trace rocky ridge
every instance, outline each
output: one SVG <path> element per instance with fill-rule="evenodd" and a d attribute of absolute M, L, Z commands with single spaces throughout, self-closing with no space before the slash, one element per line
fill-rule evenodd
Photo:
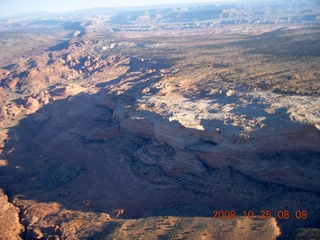
<path fill-rule="evenodd" d="M 191 96 L 198 88 L 192 75 L 177 83 L 176 78 L 179 68 L 162 64 L 162 60 L 122 54 L 128 49 L 139 45 L 126 44 L 117 54 L 110 48 L 102 49 L 98 41 L 91 40 L 85 35 L 69 40 L 62 48 L 23 60 L 9 70 L 1 68 L 1 95 L 9 97 L 1 103 L 2 147 L 1 166 L 3 173 L 1 177 L 2 186 L 12 196 L 10 201 L 20 208 L 20 224 L 17 220 L 18 210 L 10 211 L 14 224 L 13 235 L 18 237 L 22 222 L 25 227 L 24 235 L 32 239 L 50 238 L 75 239 L 93 236 L 97 233 L 119 236 L 130 236 L 123 233 L 137 230 L 146 224 L 145 220 L 124 220 L 118 218 L 132 218 L 153 216 L 167 206 L 178 215 L 192 210 L 178 210 L 181 203 L 198 204 L 210 207 L 199 213 L 195 210 L 190 215 L 205 215 L 211 220 L 212 207 L 222 208 L 231 206 L 240 211 L 245 207 L 283 209 L 287 206 L 287 196 L 297 199 L 292 206 L 298 207 L 303 206 L 318 212 L 317 197 L 320 183 L 319 174 L 319 96 L 288 96 L 260 90 L 251 91 L 241 86 L 231 89 L 222 82 L 208 94 Z M 265 237 L 272 239 L 280 233 L 273 217 L 243 233 L 241 229 L 248 228 L 256 220 L 240 219 L 233 222 L 232 230 L 226 230 L 221 238 L 237 233 L 243 234 L 243 240 L 254 231 L 270 229 L 271 234 Z M 212 223 L 202 218 L 196 223 L 203 222 L 200 232 Z M 189 221 L 179 217 L 175 219 L 169 219 L 184 224 Z M 160 227 L 159 235 L 170 230 Z M 310 217 L 310 222 L 314 225 L 315 217 Z M 151 218 L 146 223 L 158 221 Z M 138 227 L 130 227 L 129 221 Z M 7 201 L 2 193 L 2 202 Z M 279 196 L 284 191 L 286 197 Z"/>

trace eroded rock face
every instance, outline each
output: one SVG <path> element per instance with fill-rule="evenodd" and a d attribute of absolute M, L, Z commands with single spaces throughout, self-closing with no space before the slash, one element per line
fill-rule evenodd
<path fill-rule="evenodd" d="M 256 92 L 252 94 L 240 91 L 232 94 L 217 93 L 207 100 L 199 99 L 196 103 L 172 92 L 170 96 L 154 95 L 137 95 L 135 101 L 132 94 L 126 96 L 126 84 L 120 84 L 115 88 L 122 93 L 109 99 L 107 105 L 111 107 L 114 113 L 113 118 L 119 121 L 120 130 L 124 132 L 131 132 L 151 138 L 175 148 L 176 153 L 192 150 L 205 163 L 215 168 L 219 168 L 229 166 L 239 170 L 244 173 L 255 177 L 260 180 L 280 183 L 288 186 L 315 191 L 320 190 L 320 180 L 318 172 L 314 167 L 318 165 L 320 132 L 317 128 L 317 124 L 320 119 L 317 113 L 317 107 L 320 103 L 318 97 L 303 97 L 299 101 L 292 97 L 291 101 L 276 94 L 270 93 L 267 100 L 263 92 Z M 299 121 L 291 121 L 292 116 L 297 116 L 297 111 L 300 116 L 304 115 L 309 117 L 301 117 Z M 286 107 L 289 117 L 276 111 Z M 257 102 L 254 107 L 251 102 Z M 287 169 L 282 175 L 283 168 Z M 305 107 L 308 102 L 308 108 Z M 133 106 L 129 108 L 124 106 Z"/>
<path fill-rule="evenodd" d="M 10 71 L 1 70 L 3 78 L 0 92 L 2 99 L 0 111 L 1 141 L 0 182 L 9 192 L 15 205 L 21 209 L 21 223 L 26 226 L 25 237 L 32 239 L 74 239 L 112 237 L 128 238 L 145 235 L 151 238 L 156 232 L 159 237 L 172 234 L 178 238 L 185 237 L 179 233 L 184 229 L 191 229 L 185 235 L 194 240 L 201 233 L 203 238 L 229 239 L 238 234 L 245 239 L 252 237 L 256 239 L 273 239 L 281 233 L 275 218 L 261 220 L 233 219 L 228 226 L 222 220 L 212 224 L 212 210 L 235 209 L 241 214 L 245 209 L 252 209 L 258 213 L 263 209 L 271 209 L 274 217 L 280 209 L 308 209 L 311 218 L 299 223 L 282 222 L 280 228 L 301 227 L 307 222 L 314 226 L 317 219 L 310 211 L 319 211 L 318 196 L 320 187 L 319 170 L 319 96 L 287 96 L 259 89 L 252 91 L 240 86 L 230 88 L 230 84 L 219 80 L 213 80 L 207 87 L 211 90 L 202 95 L 198 80 L 199 75 L 211 80 L 212 65 L 215 72 L 233 65 L 225 59 L 218 63 L 194 67 L 197 76 L 191 76 L 190 64 L 174 63 L 170 67 L 157 58 L 142 57 L 133 50 L 132 56 L 124 55 L 118 48 L 122 47 L 129 53 L 135 45 L 132 39 L 127 43 L 107 43 L 88 39 L 88 34 L 86 40 L 72 39 L 66 43 L 66 48 L 31 56 L 12 66 Z M 15 210 L 2 193 L 0 200 L 5 202 L 1 211 L 13 218 L 12 236 L 17 236 L 20 227 Z M 153 224 L 154 228 L 148 230 L 147 224 Z M 181 231 L 170 231 L 174 226 Z M 174 217 L 158 217 L 162 216 L 177 215 Z M 144 218 L 127 220 L 125 218 Z"/>
<path fill-rule="evenodd" d="M 17 240 L 22 239 L 25 230 L 23 225 L 20 222 L 19 215 L 20 211 L 18 208 L 8 201 L 8 197 L 7 196 L 1 188 L 0 190 L 0 227 L 1 239 L 8 239 Z"/>
<path fill-rule="evenodd" d="M 70 239 L 77 239 L 90 236 L 90 233 L 102 231 L 103 228 L 109 223 L 112 218 L 107 214 L 95 214 L 75 212 L 63 209 L 61 205 L 57 203 L 38 203 L 28 200 L 22 201 L 18 199 L 14 199 L 15 204 L 21 207 L 22 214 L 21 215 L 21 220 L 27 227 L 24 233 L 26 239 L 59 239 L 63 238 Z"/>

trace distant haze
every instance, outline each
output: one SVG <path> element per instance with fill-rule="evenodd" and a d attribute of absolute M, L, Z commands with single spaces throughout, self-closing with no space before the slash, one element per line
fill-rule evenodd
<path fill-rule="evenodd" d="M 0 17 L 11 15 L 18 13 L 22 13 L 36 11 L 47 11 L 51 12 L 60 11 L 68 11 L 75 10 L 88 9 L 96 7 L 121 7 L 132 6 L 155 5 L 175 4 L 188 3 L 193 3 L 228 2 L 237 2 L 241 0 L 176 0 L 155 0 L 151 1 L 143 0 L 107 0 L 0 0 Z"/>

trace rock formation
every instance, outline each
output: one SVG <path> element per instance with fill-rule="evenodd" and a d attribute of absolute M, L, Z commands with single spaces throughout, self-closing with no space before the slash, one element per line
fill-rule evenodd
<path fill-rule="evenodd" d="M 296 55 L 285 55 L 290 47 L 282 41 L 293 36 L 298 46 L 319 34 L 318 28 L 285 30 L 280 26 L 259 26 L 254 30 L 263 32 L 258 37 L 254 34 L 234 35 L 238 27 L 229 27 L 230 32 L 217 27 L 206 33 L 200 30 L 157 32 L 157 35 L 111 32 L 112 26 L 99 19 L 94 19 L 82 29 L 68 32 L 70 38 L 53 46 L 51 35 L 47 36 L 49 45 L 34 52 L 15 50 L 10 65 L 6 59 L 1 59 L 0 116 L 0 186 L 6 192 L 0 191 L 0 232 L 4 239 L 98 239 L 102 238 L 131 239 L 187 238 L 192 239 L 230 239 L 236 236 L 240 239 L 273 239 L 281 234 L 294 237 L 314 235 L 318 223 L 320 178 L 319 171 L 320 117 L 319 113 L 320 99 L 317 91 L 319 71 L 316 64 L 320 57 L 309 51 L 302 62 Z M 212 219 L 213 210 L 224 212 L 234 210 L 238 217 Z M 264 47 L 274 37 L 280 41 L 271 54 L 263 52 Z M 279 220 L 279 211 L 289 211 L 291 218 L 286 221 Z M 296 214 L 304 210 L 308 212 L 308 217 L 302 221 Z M 260 213 L 269 210 L 273 216 L 264 219 Z M 256 216 L 251 218 L 245 216 L 244 211 L 250 211 Z M 26 49 L 35 47 L 27 42 Z M 278 46 L 282 49 L 276 56 Z"/>

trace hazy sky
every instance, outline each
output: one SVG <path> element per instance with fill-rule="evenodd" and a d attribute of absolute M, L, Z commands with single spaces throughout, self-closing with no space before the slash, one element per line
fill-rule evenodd
<path fill-rule="evenodd" d="M 1 17 L 18 13 L 34 11 L 48 11 L 52 12 L 57 11 L 65 11 L 72 10 L 87 9 L 95 7 L 117 7 L 130 6 L 153 5 L 165 4 L 188 3 L 192 3 L 215 2 L 234 2 L 240 0 L 0 0 L 0 17 Z"/>

